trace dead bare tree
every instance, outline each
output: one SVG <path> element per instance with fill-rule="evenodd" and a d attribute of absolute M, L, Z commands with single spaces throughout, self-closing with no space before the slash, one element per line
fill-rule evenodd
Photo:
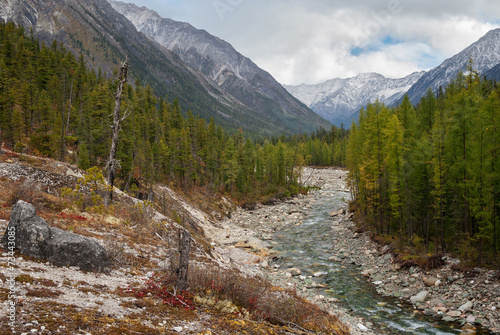
<path fill-rule="evenodd" d="M 127 82 L 128 66 L 128 60 L 127 57 L 120 67 L 118 79 L 118 86 L 115 95 L 115 105 L 113 117 L 113 123 L 112 127 L 113 131 L 112 140 L 109 159 L 106 165 L 108 172 L 107 181 L 110 189 L 105 198 L 105 207 L 112 203 L 112 197 L 114 182 L 116 174 L 116 170 L 119 165 L 119 163 L 116 158 L 119 136 L 119 132 L 121 129 L 121 124 L 128 115 L 128 111 L 125 112 L 123 117 L 120 116 L 121 99 L 125 83 Z"/>
<path fill-rule="evenodd" d="M 191 246 L 190 243 L 191 235 L 186 229 L 181 229 L 179 235 L 179 254 L 180 252 L 179 261 L 179 266 L 177 272 L 176 290 L 181 291 L 186 290 L 188 285 L 188 279 L 187 281 L 188 274 L 189 258 L 189 254 Z"/>

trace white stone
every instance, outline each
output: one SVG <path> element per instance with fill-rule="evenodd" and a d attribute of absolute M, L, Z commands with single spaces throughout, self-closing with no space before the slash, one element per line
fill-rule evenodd
<path fill-rule="evenodd" d="M 173 327 L 172 329 L 176 332 L 180 333 L 181 332 L 183 331 L 183 327 Z"/>
<path fill-rule="evenodd" d="M 417 302 L 421 302 L 425 301 L 425 300 L 429 294 L 429 292 L 427 291 L 422 291 L 416 295 L 411 297 L 410 300 L 412 304 L 416 304 Z"/>
<path fill-rule="evenodd" d="M 469 310 L 473 307 L 473 303 L 470 301 L 468 301 L 468 302 L 464 304 L 458 308 L 459 311 L 464 312 Z"/>
<path fill-rule="evenodd" d="M 363 332 L 367 332 L 368 330 L 368 328 L 362 324 L 360 323 L 358 323 L 357 326 L 359 330 Z"/>

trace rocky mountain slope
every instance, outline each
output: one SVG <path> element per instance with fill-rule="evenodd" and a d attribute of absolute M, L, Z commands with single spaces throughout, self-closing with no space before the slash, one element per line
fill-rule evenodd
<path fill-rule="evenodd" d="M 394 105 L 406 92 L 425 72 L 416 72 L 404 78 L 398 79 L 390 79 L 376 73 L 372 73 L 360 74 L 352 78 L 344 79 L 336 78 L 317 85 L 308 85 L 304 84 L 296 86 L 286 86 L 284 87 L 298 99 L 303 102 L 317 113 L 338 126 L 342 123 L 346 126 L 350 126 L 352 120 L 357 118 L 360 109 L 370 102 L 373 102 L 377 99 L 387 105 Z"/>
<path fill-rule="evenodd" d="M 101 68 L 108 76 L 112 76 L 120 61 L 129 57 L 130 73 L 134 80 L 139 79 L 143 84 L 148 83 L 159 97 L 166 97 L 170 100 L 178 98 L 184 113 L 189 109 L 195 114 L 208 120 L 211 116 L 217 122 L 228 128 L 236 129 L 241 128 L 251 134 L 279 134 L 283 132 L 298 132 L 298 128 L 316 129 L 317 124 L 328 124 L 316 116 L 317 123 L 311 121 L 306 108 L 303 114 L 296 114 L 278 104 L 265 113 L 259 113 L 254 109 L 247 107 L 230 94 L 218 87 L 201 72 L 187 65 L 176 55 L 138 31 L 132 23 L 112 8 L 106 0 L 92 0 L 81 2 L 74 0 L 53 0 L 49 1 L 33 0 L 26 1 L 14 0 L 0 0 L 0 19 L 13 21 L 25 27 L 28 32 L 32 27 L 34 35 L 50 46 L 55 39 L 76 55 L 84 54 L 87 64 L 97 71 Z"/>
<path fill-rule="evenodd" d="M 424 96 L 429 87 L 436 93 L 440 86 L 444 88 L 448 84 L 455 78 L 460 71 L 465 72 L 470 59 L 472 59 L 474 68 L 478 73 L 483 74 L 500 63 L 500 28 L 488 32 L 487 34 L 458 54 L 446 60 L 440 65 L 424 74 L 408 91 L 408 94 L 412 103 L 415 104 L 419 102 L 420 98 Z"/>
<path fill-rule="evenodd" d="M 239 102 L 254 112 L 256 116 L 272 124 L 281 130 L 292 129 L 296 132 L 300 130 L 310 132 L 320 127 L 329 128 L 329 123 L 314 113 L 291 95 L 268 73 L 260 68 L 249 59 L 238 52 L 228 43 L 210 34 L 204 30 L 199 30 L 189 24 L 161 17 L 155 12 L 144 7 L 140 8 L 133 4 L 129 4 L 117 1 L 110 1 L 113 8 L 126 17 L 134 24 L 137 30 L 149 36 L 176 55 L 192 68 L 200 72 L 220 90 L 233 97 Z"/>

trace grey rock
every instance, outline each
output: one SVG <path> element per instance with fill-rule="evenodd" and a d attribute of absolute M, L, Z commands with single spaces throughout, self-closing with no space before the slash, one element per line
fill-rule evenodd
<path fill-rule="evenodd" d="M 469 310 L 473 307 L 473 303 L 470 301 L 467 302 L 459 307 L 458 310 L 462 312 L 468 311 Z"/>
<path fill-rule="evenodd" d="M 293 276 L 300 276 L 301 274 L 301 270 L 297 268 L 290 268 L 285 271 L 286 273 L 290 273 Z"/>
<path fill-rule="evenodd" d="M 105 272 L 110 268 L 111 264 L 106 252 L 102 246 L 96 242 L 88 238 L 56 228 L 51 228 L 52 235 L 50 239 L 46 241 L 46 258 L 52 263 L 59 266 L 76 266 L 85 271 Z"/>
<path fill-rule="evenodd" d="M 425 301 L 425 300 L 429 294 L 429 292 L 427 291 L 422 291 L 416 295 L 411 297 L 410 300 L 412 304 L 416 304 L 417 302 L 421 302 Z"/>
<path fill-rule="evenodd" d="M 56 265 L 61 266 L 74 266 L 86 271 L 105 272 L 109 270 L 111 263 L 104 248 L 99 244 L 91 239 L 56 228 L 52 228 L 41 218 L 36 215 L 36 210 L 32 205 L 21 200 L 12 207 L 11 218 L 8 227 L 2 238 L 2 244 L 5 249 L 8 245 L 8 231 L 15 231 L 15 248 L 22 254 L 39 259 L 47 260 Z"/>
<path fill-rule="evenodd" d="M 424 280 L 424 284 L 429 287 L 432 286 L 436 285 L 435 284 L 438 280 L 438 278 L 434 277 L 430 277 Z"/>
<path fill-rule="evenodd" d="M 2 245 L 6 251 L 8 247 L 9 238 L 8 231 L 14 232 L 15 239 L 14 241 L 15 245 L 14 246 L 21 254 L 43 260 L 45 251 L 44 246 L 45 241 L 51 237 L 51 230 L 47 223 L 36 215 L 36 209 L 30 204 L 21 200 L 13 206 L 8 227 L 2 238 Z"/>

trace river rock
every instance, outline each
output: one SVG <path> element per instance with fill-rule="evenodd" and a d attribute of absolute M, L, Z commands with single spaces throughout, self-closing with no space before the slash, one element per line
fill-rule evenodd
<path fill-rule="evenodd" d="M 429 294 L 429 292 L 427 291 L 422 291 L 416 295 L 411 297 L 410 300 L 412 304 L 416 304 L 417 302 L 421 302 L 425 301 L 425 300 Z"/>
<path fill-rule="evenodd" d="M 473 303 L 470 301 L 467 302 L 459 307 L 458 310 L 462 312 L 465 312 L 469 310 L 473 307 Z"/>
<path fill-rule="evenodd" d="M 357 326 L 359 330 L 363 332 L 367 332 L 368 330 L 368 328 L 362 324 L 360 323 L 358 323 Z"/>
<path fill-rule="evenodd" d="M 438 278 L 434 277 L 430 277 L 425 279 L 424 278 L 424 283 L 427 287 L 434 286 L 435 284 L 438 280 Z"/>
<path fill-rule="evenodd" d="M 453 317 L 459 317 L 461 316 L 461 312 L 459 311 L 448 311 L 450 312 L 446 313 L 448 316 Z"/>
<path fill-rule="evenodd" d="M 467 323 L 460 329 L 463 330 L 474 330 L 476 329 L 471 323 Z"/>
<path fill-rule="evenodd" d="M 290 268 L 285 271 L 285 272 L 290 274 L 292 276 L 300 276 L 301 274 L 301 270 L 297 268 Z"/>
<path fill-rule="evenodd" d="M 345 209 L 340 209 L 342 210 L 335 211 L 330 213 L 330 216 L 333 217 L 339 216 L 345 214 Z"/>
<path fill-rule="evenodd" d="M 473 324 L 471 323 L 475 323 L 476 319 L 474 316 L 470 315 L 469 315 L 466 320 L 467 322 Z"/>

